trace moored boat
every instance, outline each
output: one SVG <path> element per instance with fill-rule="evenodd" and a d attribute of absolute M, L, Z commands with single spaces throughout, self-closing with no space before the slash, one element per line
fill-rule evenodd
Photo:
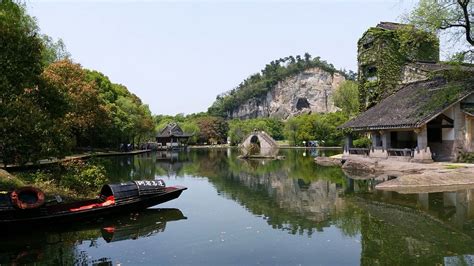
<path fill-rule="evenodd" d="M 62 203 L 59 198 L 56 203 L 49 203 L 45 201 L 44 195 L 40 190 L 29 187 L 21 188 L 17 190 L 0 194 L 0 225 L 10 228 L 18 227 L 60 224 L 101 217 L 105 217 L 112 214 L 124 212 L 131 212 L 150 207 L 178 198 L 182 192 L 188 188 L 180 186 L 166 186 L 163 180 L 145 180 L 143 181 L 131 181 L 123 183 L 103 185 L 98 198 L 70 203 Z"/>

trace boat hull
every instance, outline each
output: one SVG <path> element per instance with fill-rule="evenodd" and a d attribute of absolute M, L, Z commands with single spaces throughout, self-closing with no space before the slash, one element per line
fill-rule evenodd
<path fill-rule="evenodd" d="M 177 198 L 181 195 L 181 193 L 188 188 L 182 187 L 168 187 L 165 192 L 155 195 L 149 195 L 128 200 L 129 201 L 117 203 L 113 205 L 77 211 L 66 211 L 54 213 L 48 213 L 48 209 L 39 210 L 35 210 L 35 212 L 25 213 L 19 216 L 17 215 L 11 218 L 0 218 L 0 226 L 9 229 L 16 229 L 21 228 L 26 230 L 31 228 L 32 225 L 36 227 L 79 222 L 86 220 L 97 219 L 120 213 L 132 212 L 148 208 Z"/>

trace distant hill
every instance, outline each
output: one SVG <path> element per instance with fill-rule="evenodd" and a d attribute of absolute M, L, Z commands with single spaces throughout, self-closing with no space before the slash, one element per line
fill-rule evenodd
<path fill-rule="evenodd" d="M 303 56 L 291 56 L 272 61 L 259 73 L 252 75 L 230 91 L 217 96 L 216 100 L 208 110 L 210 114 L 231 119 L 236 118 L 245 119 L 261 117 L 271 117 L 283 119 L 302 113 L 323 113 L 337 111 L 332 101 L 332 94 L 339 84 L 349 76 L 354 76 L 352 72 L 348 74 L 337 70 L 330 64 L 318 57 L 313 58 L 307 53 Z"/>

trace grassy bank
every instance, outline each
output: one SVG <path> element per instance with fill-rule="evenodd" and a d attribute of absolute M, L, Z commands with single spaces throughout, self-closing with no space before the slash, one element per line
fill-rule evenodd
<path fill-rule="evenodd" d="M 4 170 L 0 170 L 0 190 L 5 191 L 10 191 L 16 188 L 24 186 L 33 186 L 39 188 L 45 193 L 47 197 L 53 197 L 57 195 L 61 196 L 65 201 L 69 201 L 95 197 L 101 186 L 107 182 L 106 173 L 104 167 L 99 163 L 92 161 L 75 160 L 60 163 L 52 167 L 46 169 L 23 171 L 25 172 L 18 172 L 14 175 Z"/>

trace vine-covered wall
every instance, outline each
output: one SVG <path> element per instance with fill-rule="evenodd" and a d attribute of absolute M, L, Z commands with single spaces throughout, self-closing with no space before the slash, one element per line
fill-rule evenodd
<path fill-rule="evenodd" d="M 369 28 L 358 42 L 358 65 L 359 91 L 362 111 L 367 109 L 378 103 L 382 99 L 396 91 L 398 85 L 402 79 L 404 65 L 413 61 L 434 62 L 439 62 L 439 41 L 436 35 L 420 30 L 416 29 L 412 26 L 398 24 L 397 29 L 391 30 L 377 27 Z"/>

